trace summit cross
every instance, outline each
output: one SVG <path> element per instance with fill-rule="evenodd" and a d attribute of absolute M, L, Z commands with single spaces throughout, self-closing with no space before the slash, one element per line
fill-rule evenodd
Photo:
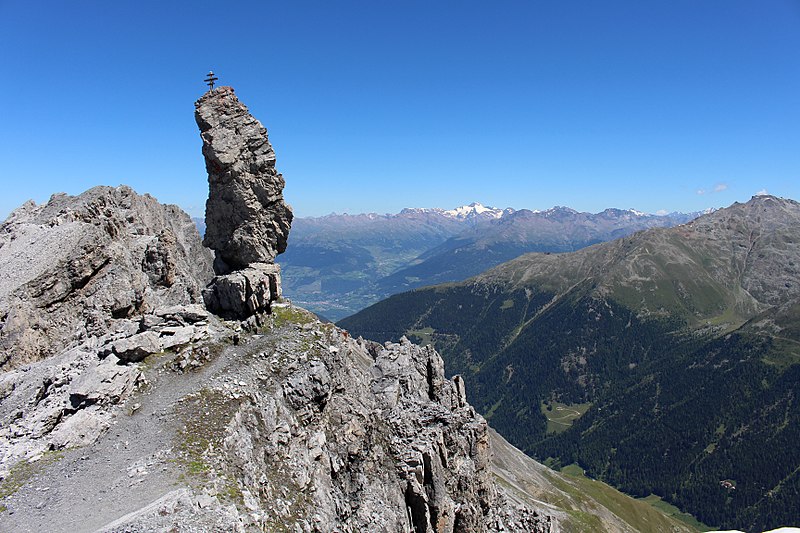
<path fill-rule="evenodd" d="M 208 84 L 210 88 L 209 90 L 213 90 L 215 81 L 219 80 L 217 79 L 219 78 L 215 77 L 213 71 L 209 71 L 207 78 L 204 81 Z"/>

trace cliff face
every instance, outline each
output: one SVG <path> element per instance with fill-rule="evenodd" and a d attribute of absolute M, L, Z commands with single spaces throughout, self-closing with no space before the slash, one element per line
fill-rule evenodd
<path fill-rule="evenodd" d="M 50 356 L 93 337 L 101 337 L 129 318 L 152 312 L 159 308 L 201 302 L 201 291 L 212 275 L 210 254 L 202 246 L 196 229 L 187 215 L 177 207 L 161 205 L 149 195 L 141 196 L 124 187 L 96 187 L 76 197 L 63 194 L 54 195 L 47 204 L 37 206 L 30 202 L 17 209 L 0 226 L 0 367 L 16 366 Z"/>
<path fill-rule="evenodd" d="M 250 340 L 236 355 L 235 389 L 226 388 L 224 378 L 211 380 L 202 393 L 230 409 L 217 409 L 225 418 L 214 445 L 193 456 L 208 468 L 203 491 L 220 495 L 227 479 L 236 478 L 244 500 L 266 530 L 315 531 L 413 531 L 417 533 L 500 530 L 501 525 L 515 531 L 548 531 L 550 519 L 527 507 L 512 507 L 498 490 L 492 478 L 487 422 L 467 404 L 461 382 L 446 380 L 441 359 L 436 352 L 405 342 L 383 346 L 359 339 L 354 341 L 343 330 L 321 323 L 299 308 L 277 307 L 262 337 Z M 190 427 L 210 403 L 203 400 L 182 412 Z"/>

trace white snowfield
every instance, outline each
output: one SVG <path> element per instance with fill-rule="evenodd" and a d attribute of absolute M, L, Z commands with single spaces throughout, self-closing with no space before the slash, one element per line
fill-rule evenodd
<path fill-rule="evenodd" d="M 500 218 L 504 214 L 504 210 L 491 207 L 486 207 L 479 203 L 475 202 L 465 206 L 461 206 L 451 210 L 444 211 L 445 214 L 458 218 L 465 218 L 471 215 L 478 215 L 486 213 L 494 218 Z"/>

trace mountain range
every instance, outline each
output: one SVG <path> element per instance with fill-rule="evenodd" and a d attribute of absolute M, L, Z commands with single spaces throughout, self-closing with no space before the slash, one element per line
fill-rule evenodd
<path fill-rule="evenodd" d="M 0 531 L 30 532 L 217 531 L 514 531 L 523 532 L 586 531 L 633 533 L 647 527 L 683 533 L 697 530 L 648 502 L 638 501 L 576 471 L 558 473 L 528 458 L 490 428 L 468 403 L 462 381 L 446 379 L 439 354 L 407 343 L 385 346 L 355 338 L 297 306 L 273 301 L 269 313 L 242 320 L 221 320 L 206 309 L 200 293 L 214 276 L 211 253 L 184 212 L 123 187 L 96 187 L 76 197 L 55 194 L 46 205 L 24 204 L 0 226 Z"/>
<path fill-rule="evenodd" d="M 800 313 L 800 203 L 770 196 L 759 196 L 676 227 L 651 229 L 566 254 L 526 254 L 465 281 L 412 290 L 392 297 L 338 323 L 352 333 L 381 341 L 407 336 L 416 342 L 433 344 L 442 354 L 450 372 L 463 375 L 478 410 L 513 444 L 555 467 L 578 462 L 588 473 L 638 497 L 658 496 L 695 515 L 705 523 L 754 531 L 800 521 L 797 500 L 800 489 Z"/>
<path fill-rule="evenodd" d="M 661 505 L 635 500 L 572 469 L 557 473 L 532 460 L 490 429 L 485 419 L 470 405 L 463 378 L 448 379 L 437 351 L 408 342 L 381 344 L 359 338 L 282 299 L 280 270 L 273 261 L 285 249 L 293 215 L 283 198 L 284 182 L 265 128 L 238 99 L 230 86 L 209 89 L 194 105 L 209 181 L 207 231 L 203 240 L 185 212 L 125 187 L 95 187 L 77 196 L 54 194 L 46 204 L 25 203 L 0 224 L 0 530 L 17 532 L 272 531 L 314 532 L 401 531 L 420 533 L 504 531 L 535 533 L 583 531 L 632 532 L 646 530 L 690 532 L 697 528 Z"/>
<path fill-rule="evenodd" d="M 609 209 L 596 214 L 578 212 L 566 207 L 556 207 L 543 211 L 500 209 L 473 203 L 450 210 L 435 208 L 407 208 L 396 214 L 333 214 L 323 217 L 299 218 L 294 221 L 289 247 L 281 259 L 286 296 L 324 317 L 338 320 L 390 295 L 417 287 L 449 281 L 460 281 L 528 251 L 557 252 L 570 251 L 652 227 L 671 226 L 691 220 L 699 214 L 648 215 L 634 210 Z"/>

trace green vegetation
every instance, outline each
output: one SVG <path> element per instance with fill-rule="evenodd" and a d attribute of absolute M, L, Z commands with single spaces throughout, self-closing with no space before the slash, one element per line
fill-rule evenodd
<path fill-rule="evenodd" d="M 63 457 L 63 452 L 59 451 L 49 451 L 43 453 L 39 459 L 33 462 L 26 460 L 21 460 L 11 468 L 9 473 L 5 478 L 0 481 L 0 500 L 12 495 L 27 483 L 47 466 Z M 7 511 L 6 506 L 0 503 L 0 512 Z"/>
<path fill-rule="evenodd" d="M 511 309 L 514 305 L 514 300 L 512 299 L 508 299 L 502 302 L 504 303 L 500 306 L 500 310 Z"/>
<path fill-rule="evenodd" d="M 177 408 L 184 427 L 177 432 L 175 448 L 178 452 L 175 460 L 191 478 L 202 484 L 207 474 L 214 470 L 214 451 L 221 448 L 224 437 L 224 431 L 231 418 L 239 407 L 240 401 L 229 397 L 221 392 L 203 389 L 201 391 L 184 399 Z"/>
<path fill-rule="evenodd" d="M 766 364 L 774 366 L 780 369 L 784 369 L 792 365 L 800 364 L 800 342 L 791 339 L 779 338 L 773 338 L 773 349 L 766 353 L 763 360 Z"/>
<path fill-rule="evenodd" d="M 676 507 L 664 501 L 659 496 L 651 495 L 640 500 L 646 502 L 666 515 L 674 518 L 683 522 L 694 529 L 702 532 L 715 530 L 715 528 L 706 525 L 700 522 L 690 514 L 682 512 Z"/>
<path fill-rule="evenodd" d="M 657 493 L 667 503 L 724 529 L 765 530 L 800 521 L 797 499 L 800 489 L 800 429 L 800 300 L 796 295 L 797 206 L 786 204 L 774 211 L 755 200 L 698 220 L 690 226 L 647 231 L 570 254 L 528 254 L 462 283 L 426 288 L 394 296 L 340 322 L 354 334 L 380 341 L 395 340 L 405 331 L 430 331 L 429 340 L 443 356 L 449 374 L 463 374 L 470 401 L 513 445 L 553 466 L 578 462 L 591 478 L 603 480 L 625 492 L 643 498 Z M 589 405 L 591 409 L 568 411 L 568 406 Z"/>
<path fill-rule="evenodd" d="M 554 473 L 547 475 L 555 487 L 568 494 L 574 502 L 580 502 L 583 509 L 592 508 L 592 500 L 602 505 L 637 531 L 704 531 L 708 530 L 686 521 L 675 522 L 681 519 L 663 508 L 645 505 L 602 482 L 586 477 L 580 465 L 572 464 L 561 468 L 561 475 Z M 571 520 L 565 526 L 565 531 L 602 531 L 596 513 L 589 513 L 571 508 L 562 499 L 550 502 L 566 508 Z"/>
<path fill-rule="evenodd" d="M 567 465 L 561 468 L 560 472 L 566 475 L 573 476 L 573 477 L 580 476 L 584 476 L 585 474 L 584 470 L 579 465 L 572 463 L 574 464 Z"/>
<path fill-rule="evenodd" d="M 462 283 L 398 294 L 340 323 L 354 334 L 380 341 L 395 340 L 409 332 L 425 332 L 445 360 L 448 373 L 464 375 L 470 402 L 489 419 L 492 426 L 523 451 L 554 466 L 579 462 L 589 474 L 639 498 L 655 494 L 705 523 L 746 530 L 765 530 L 800 521 L 800 510 L 791 501 L 800 489 L 800 430 L 800 327 L 795 327 L 797 307 L 772 318 L 781 329 L 779 339 L 767 320 L 762 328 L 752 321 L 731 331 L 735 316 L 729 304 L 691 306 L 675 294 L 683 309 L 714 311 L 694 324 L 670 314 L 641 316 L 612 298 L 598 296 L 589 282 L 576 285 L 557 297 L 533 286 L 512 289 L 500 284 Z M 558 405 L 565 407 L 591 404 L 592 408 L 558 419 Z M 737 479 L 736 490 L 721 488 L 721 480 Z M 700 330 L 710 321 L 718 327 Z"/>
<path fill-rule="evenodd" d="M 408 330 L 406 333 L 407 336 L 411 341 L 423 346 L 428 345 L 432 343 L 432 337 L 435 331 L 432 327 L 426 327 L 421 329 L 415 330 Z"/>
<path fill-rule="evenodd" d="M 718 326 L 727 326 L 727 330 L 730 331 L 740 327 L 745 321 L 735 310 L 734 306 L 730 305 L 719 315 L 708 318 L 705 325 Z"/>
<path fill-rule="evenodd" d="M 763 357 L 772 351 L 770 339 L 738 332 L 702 345 L 682 357 L 651 364 L 646 377 L 634 372 L 607 393 L 597 408 L 590 410 L 566 432 L 545 439 L 535 446 L 536 454 L 561 458 L 561 462 L 579 461 L 591 476 L 603 479 L 628 493 L 642 497 L 655 493 L 664 495 L 664 499 L 684 510 L 691 511 L 699 520 L 726 528 L 761 530 L 771 529 L 781 524 L 797 522 L 796 507 L 790 503 L 800 486 L 797 473 L 800 453 L 795 444 L 800 438 L 800 406 L 797 400 L 800 366 L 794 365 L 780 371 L 762 362 Z M 734 479 L 736 489 L 725 487 L 722 482 Z"/>
<path fill-rule="evenodd" d="M 542 402 L 540 407 L 542 413 L 547 419 L 547 433 L 561 433 L 570 427 L 576 419 L 580 418 L 591 406 L 591 403 L 573 404 L 566 404 L 553 401 L 549 402 Z"/>
<path fill-rule="evenodd" d="M 303 309 L 291 306 L 274 306 L 271 313 L 272 321 L 272 325 L 277 328 L 283 327 L 287 325 L 301 325 L 311 323 L 317 320 L 315 315 Z"/>

